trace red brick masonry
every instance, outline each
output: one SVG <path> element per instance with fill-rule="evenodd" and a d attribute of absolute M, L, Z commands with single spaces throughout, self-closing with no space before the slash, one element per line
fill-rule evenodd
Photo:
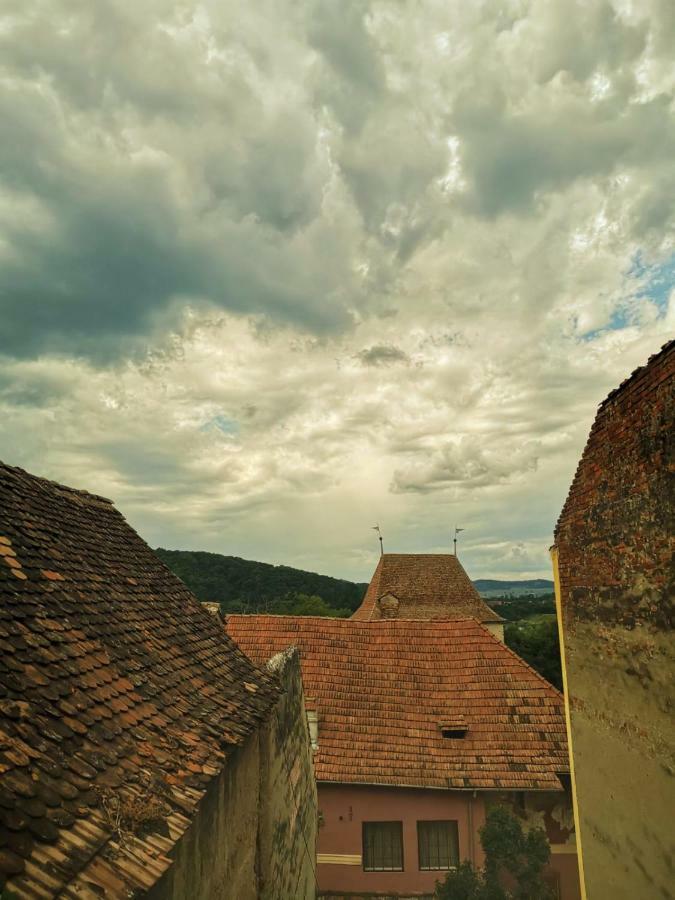
<path fill-rule="evenodd" d="M 675 340 L 670 342 L 643 367 L 636 371 L 601 404 L 555 531 L 562 604 L 566 622 L 592 619 L 627 624 L 647 621 L 659 627 L 673 627 L 675 618 Z"/>

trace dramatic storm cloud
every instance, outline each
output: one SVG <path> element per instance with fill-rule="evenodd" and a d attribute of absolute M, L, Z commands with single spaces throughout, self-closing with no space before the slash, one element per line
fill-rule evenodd
<path fill-rule="evenodd" d="M 378 547 L 369 526 L 380 522 L 387 550 L 447 550 L 454 524 L 464 525 L 463 556 L 473 576 L 548 575 L 547 544 L 599 400 L 675 331 L 674 8 L 668 0 L 462 2 L 449 0 L 265 0 L 259 2 L 8 0 L 0 14 L 0 457 L 37 473 L 111 496 L 151 544 L 232 553 L 357 578 L 369 576 Z"/>

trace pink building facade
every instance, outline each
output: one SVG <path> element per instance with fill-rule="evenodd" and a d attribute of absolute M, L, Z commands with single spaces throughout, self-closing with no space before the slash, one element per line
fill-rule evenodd
<path fill-rule="evenodd" d="M 577 900 L 581 898 L 574 833 L 564 826 L 571 823 L 572 811 L 570 796 L 547 793 L 503 797 L 491 792 L 428 790 L 319 783 L 319 805 L 318 873 L 319 897 L 338 898 L 352 895 L 408 897 L 432 896 L 437 882 L 445 877 L 447 869 L 424 870 L 420 855 L 419 822 L 457 822 L 459 861 L 469 860 L 479 867 L 484 861 L 479 834 L 490 803 L 507 801 L 519 810 L 524 823 L 544 825 L 553 851 L 547 873 L 547 880 L 560 900 Z M 400 822 L 402 837 L 402 871 L 366 871 L 364 867 L 364 823 Z"/>

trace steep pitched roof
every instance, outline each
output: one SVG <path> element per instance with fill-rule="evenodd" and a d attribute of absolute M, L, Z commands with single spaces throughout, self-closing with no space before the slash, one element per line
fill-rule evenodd
<path fill-rule="evenodd" d="M 555 774 L 569 771 L 562 695 L 474 619 L 435 622 L 394 620 L 366 621 L 304 617 L 229 615 L 226 619 L 226 630 L 255 661 L 261 663 L 289 644 L 299 648 L 305 695 L 319 714 L 318 748 L 314 758 L 317 781 L 468 789 L 557 790 L 562 786 Z M 462 739 L 443 737 L 440 725 L 459 722 L 468 729 Z"/>
<path fill-rule="evenodd" d="M 133 530 L 108 500 L 31 476 L 24 471 L 0 464 L 0 888 L 9 875 L 9 888 L 20 897 L 87 896 L 128 897 L 151 886 L 170 864 L 169 851 L 190 823 L 190 817 L 210 780 L 224 767 L 228 748 L 243 742 L 263 718 L 279 693 L 274 678 L 255 667 L 223 632 L 222 623 L 206 611 Z"/>
<path fill-rule="evenodd" d="M 452 618 L 457 619 L 473 617 L 484 623 L 501 622 L 501 617 L 491 610 L 482 599 L 456 556 L 452 554 L 383 554 L 380 559 L 361 605 L 351 617 L 355 619 L 373 620 L 381 618 L 424 619 Z M 391 595 L 398 600 L 398 608 L 395 612 L 389 608 L 384 615 L 379 601 L 387 595 Z"/>

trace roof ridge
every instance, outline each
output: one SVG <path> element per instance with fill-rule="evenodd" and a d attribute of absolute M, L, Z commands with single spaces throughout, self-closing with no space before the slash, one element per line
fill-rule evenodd
<path fill-rule="evenodd" d="M 12 474 L 20 477 L 24 476 L 32 482 L 36 482 L 51 489 L 57 490 L 61 493 L 67 495 L 71 494 L 84 498 L 98 500 L 114 507 L 114 501 L 102 495 L 93 493 L 84 489 L 74 488 L 51 479 L 31 473 L 21 467 L 12 465 L 0 460 L 0 470 L 4 470 Z"/>
<path fill-rule="evenodd" d="M 233 617 L 248 618 L 260 618 L 287 619 L 297 621 L 350 623 L 357 626 L 367 625 L 380 626 L 395 626 L 399 622 L 413 623 L 418 627 L 430 627 L 446 623 L 454 625 L 465 623 L 476 623 L 490 633 L 488 629 L 474 616 L 466 616 L 459 618 L 449 617 L 430 620 L 414 618 L 380 619 L 375 620 L 365 619 L 354 619 L 350 617 L 336 617 L 316 615 L 306 615 L 280 614 L 260 612 L 258 613 L 226 613 L 225 618 L 227 620 Z"/>
<path fill-rule="evenodd" d="M 455 559 L 459 562 L 459 557 L 453 552 L 448 551 L 444 552 L 384 552 L 380 557 L 390 557 L 394 556 L 403 557 L 421 557 L 419 556 L 427 557 L 431 556 L 436 557 L 451 557 Z"/>

